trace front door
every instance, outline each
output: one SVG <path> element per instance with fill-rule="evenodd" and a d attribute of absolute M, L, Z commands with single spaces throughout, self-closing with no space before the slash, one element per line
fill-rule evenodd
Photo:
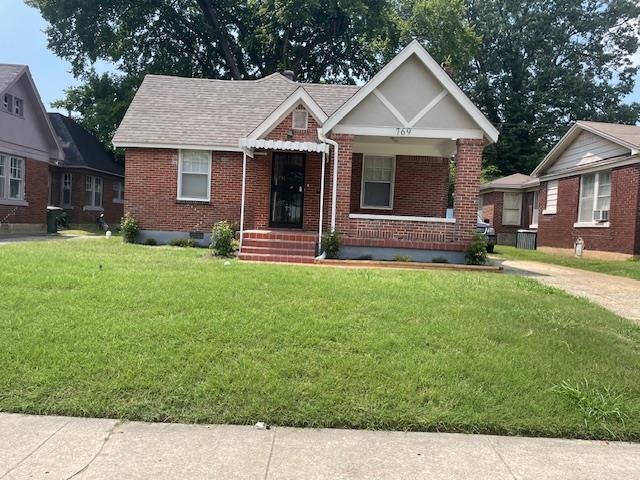
<path fill-rule="evenodd" d="M 303 211 L 305 154 L 297 153 L 273 153 L 273 161 L 271 195 L 271 206 L 270 225 L 275 227 L 302 228 L 302 217 Z"/>

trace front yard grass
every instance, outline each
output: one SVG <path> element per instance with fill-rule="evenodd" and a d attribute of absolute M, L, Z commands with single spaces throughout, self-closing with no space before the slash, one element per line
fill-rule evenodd
<path fill-rule="evenodd" d="M 485 273 L 348 269 L 225 262 L 208 258 L 206 250 L 125 245 L 118 239 L 79 240 L 0 245 L 0 411 L 107 417 L 154 421 L 251 424 L 257 421 L 296 426 L 445 431 L 640 440 L 640 327 L 599 307 L 524 278 Z"/>
<path fill-rule="evenodd" d="M 543 252 L 536 250 L 519 249 L 514 247 L 509 246 L 497 245 L 494 252 L 495 258 L 503 260 L 527 260 L 548 263 L 602 273 L 630 278 L 640 280 L 640 261 L 635 259 L 623 260 L 599 260 L 573 257 Z"/>

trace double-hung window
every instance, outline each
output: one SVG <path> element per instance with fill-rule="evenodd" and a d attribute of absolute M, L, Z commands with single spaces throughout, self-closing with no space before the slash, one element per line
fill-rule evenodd
<path fill-rule="evenodd" d="M 4 154 L 0 154 L 0 199 L 11 200 L 24 200 L 24 189 L 25 167 L 24 159 Z"/>
<path fill-rule="evenodd" d="M 361 208 L 388 209 L 392 209 L 393 205 L 393 197 L 395 169 L 395 158 L 383 156 L 365 156 L 363 160 L 362 183 L 361 204 Z"/>
<path fill-rule="evenodd" d="M 611 188 L 611 173 L 609 171 L 583 175 L 581 179 L 580 198 L 579 202 L 578 223 L 592 223 L 601 219 L 608 218 L 608 212 L 610 208 Z"/>
<path fill-rule="evenodd" d="M 124 191 L 123 182 L 121 181 L 116 181 L 118 182 L 114 182 L 113 187 L 114 193 L 113 202 L 116 203 L 122 203 L 124 200 Z"/>
<path fill-rule="evenodd" d="M 180 150 L 180 156 L 178 174 L 178 200 L 205 201 L 210 201 L 211 167 L 211 151 L 197 150 Z"/>
<path fill-rule="evenodd" d="M 85 207 L 96 208 L 102 207 L 102 201 L 103 181 L 101 177 L 93 176 L 86 176 L 85 199 Z"/>
<path fill-rule="evenodd" d="M 521 193 L 513 192 L 505 192 L 503 198 L 503 208 L 502 225 L 520 225 L 521 221 L 522 195 Z"/>
<path fill-rule="evenodd" d="M 71 204 L 72 175 L 71 173 L 62 173 L 61 190 L 61 204 L 64 206 L 70 206 Z"/>

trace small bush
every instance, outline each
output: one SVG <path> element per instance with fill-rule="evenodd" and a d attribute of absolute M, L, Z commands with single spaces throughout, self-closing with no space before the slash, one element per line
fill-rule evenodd
<path fill-rule="evenodd" d="M 373 260 L 373 256 L 370 254 L 364 254 L 366 255 L 362 255 L 356 258 L 356 260 Z"/>
<path fill-rule="evenodd" d="M 447 258 L 443 257 L 435 257 L 431 260 L 433 264 L 434 263 L 448 264 L 449 262 L 449 260 Z"/>
<path fill-rule="evenodd" d="M 322 239 L 321 246 L 322 250 L 326 253 L 326 258 L 337 258 L 341 245 L 341 241 L 340 234 L 336 231 L 324 234 Z"/>
<path fill-rule="evenodd" d="M 157 241 L 153 238 L 148 238 L 144 243 L 145 245 L 150 246 L 155 246 L 157 245 Z"/>
<path fill-rule="evenodd" d="M 181 238 L 179 239 L 175 239 L 169 242 L 170 247 L 171 246 L 180 247 L 190 247 L 188 248 L 196 247 L 196 243 L 193 239 L 189 238 Z"/>
<path fill-rule="evenodd" d="M 475 233 L 470 244 L 465 251 L 465 263 L 469 265 L 483 265 L 487 263 L 487 242 L 485 236 L 479 233 Z"/>
<path fill-rule="evenodd" d="M 400 262 L 411 262 L 412 260 L 411 256 L 407 255 L 398 254 L 394 256 L 393 261 Z"/>
<path fill-rule="evenodd" d="M 238 249 L 239 244 L 235 239 L 235 230 L 229 222 L 225 221 L 221 221 L 213 225 L 211 238 L 212 242 L 210 247 L 214 255 L 224 257 L 232 257 Z"/>
<path fill-rule="evenodd" d="M 120 227 L 122 234 L 123 241 L 126 243 L 134 243 L 136 238 L 140 231 L 140 227 L 138 222 L 129 211 L 123 216 L 120 223 Z"/>

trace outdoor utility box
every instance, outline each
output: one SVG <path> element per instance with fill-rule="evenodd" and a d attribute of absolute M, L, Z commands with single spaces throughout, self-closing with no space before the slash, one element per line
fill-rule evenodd
<path fill-rule="evenodd" d="M 518 230 L 516 240 L 516 247 L 520 249 L 526 249 L 535 250 L 537 245 L 537 230 Z"/>
<path fill-rule="evenodd" d="M 47 233 L 56 233 L 57 231 L 58 219 L 64 215 L 64 209 L 59 207 L 51 206 L 47 206 Z"/>

